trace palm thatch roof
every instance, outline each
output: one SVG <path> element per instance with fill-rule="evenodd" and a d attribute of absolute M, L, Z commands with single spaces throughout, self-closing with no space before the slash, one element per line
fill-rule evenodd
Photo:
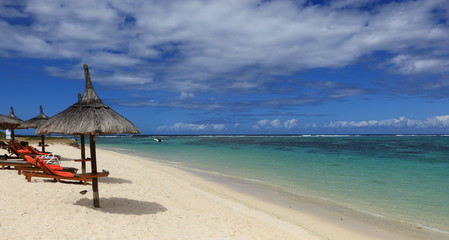
<path fill-rule="evenodd" d="M 37 116 L 33 118 L 23 122 L 21 125 L 21 127 L 26 128 L 37 128 L 40 126 L 50 118 L 44 114 L 43 111 L 42 105 L 40 105 L 40 114 Z"/>
<path fill-rule="evenodd" d="M 140 132 L 135 125 L 103 103 L 94 90 L 92 84 L 87 64 L 84 64 L 84 71 L 86 83 L 86 88 L 83 96 L 79 101 L 69 107 L 51 118 L 36 130 L 36 134 L 46 134 L 57 133 L 77 135 L 89 135 L 90 154 L 91 164 L 91 169 L 93 174 L 97 174 L 96 152 L 95 141 L 95 135 L 108 134 L 118 134 L 122 133 L 137 134 Z M 92 180 L 93 197 L 94 207 L 100 207 L 98 185 L 98 180 L 95 176 Z"/>
<path fill-rule="evenodd" d="M 23 120 L 19 118 L 14 114 L 14 110 L 12 106 L 10 109 L 10 113 L 9 113 L 8 117 L 13 119 L 19 122 L 19 125 L 13 128 L 14 129 L 23 129 L 25 128 L 20 125 L 23 123 Z"/>
<path fill-rule="evenodd" d="M 38 134 L 49 134 L 54 133 L 78 135 L 102 135 L 128 133 L 129 134 L 139 134 L 140 132 L 136 126 L 127 119 L 110 108 L 110 107 L 103 103 L 94 90 L 92 84 L 87 64 L 84 64 L 84 68 L 86 87 L 83 97 L 77 102 L 69 107 L 65 110 L 55 115 L 38 128 L 36 132 Z"/>
<path fill-rule="evenodd" d="M 18 127 L 20 125 L 20 121 L 17 120 L 4 115 L 0 114 L 0 129 L 10 129 Z"/>

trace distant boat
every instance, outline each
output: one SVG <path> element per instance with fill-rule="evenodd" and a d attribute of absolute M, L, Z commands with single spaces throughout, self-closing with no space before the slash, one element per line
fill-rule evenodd
<path fill-rule="evenodd" d="M 157 142 L 161 143 L 162 141 L 162 139 L 158 138 L 153 139 Z"/>

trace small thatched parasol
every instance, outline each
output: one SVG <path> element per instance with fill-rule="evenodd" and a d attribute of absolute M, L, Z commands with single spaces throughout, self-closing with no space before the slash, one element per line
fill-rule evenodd
<path fill-rule="evenodd" d="M 84 69 L 86 84 L 85 92 L 81 100 L 51 118 L 35 131 L 38 134 L 48 134 L 55 133 L 77 135 L 90 135 L 90 152 L 92 171 L 93 175 L 97 173 L 95 138 L 96 135 L 103 135 L 127 133 L 130 134 L 139 134 L 140 132 L 137 127 L 128 120 L 103 103 L 94 90 L 92 84 L 87 64 L 84 64 Z M 100 207 L 99 201 L 98 184 L 98 179 L 94 178 L 92 181 L 94 204 L 95 207 Z"/>
<path fill-rule="evenodd" d="M 23 128 L 37 128 L 40 126 L 50 118 L 44 114 L 43 111 L 42 105 L 40 105 L 40 114 L 37 116 L 33 118 L 26 121 L 22 122 L 20 126 Z M 41 135 L 42 143 L 41 141 L 42 152 L 45 152 L 45 139 L 43 134 Z"/>
<path fill-rule="evenodd" d="M 5 129 L 10 129 L 18 127 L 20 125 L 20 121 L 17 120 L 4 115 L 0 114 L 0 129 L 4 130 Z"/>
<path fill-rule="evenodd" d="M 25 128 L 20 125 L 23 123 L 23 120 L 22 120 L 15 115 L 14 112 L 13 107 L 11 107 L 10 110 L 10 112 L 8 116 L 7 117 L 11 118 L 19 122 L 19 125 L 15 127 L 12 127 L 11 129 L 11 133 L 12 141 L 16 140 L 15 139 L 14 129 L 23 129 Z"/>

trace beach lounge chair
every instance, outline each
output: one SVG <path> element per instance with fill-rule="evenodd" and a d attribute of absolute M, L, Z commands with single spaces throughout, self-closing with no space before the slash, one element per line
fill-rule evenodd
<path fill-rule="evenodd" d="M 22 173 L 25 177 L 29 183 L 33 177 L 48 178 L 54 179 L 57 183 L 61 180 L 70 180 L 82 182 L 85 185 L 94 178 L 103 177 L 107 177 L 110 173 L 105 171 L 95 174 L 91 173 L 78 174 L 71 172 L 53 169 L 55 167 L 52 167 L 40 158 L 36 156 L 35 160 L 37 160 L 36 164 L 41 169 L 37 171 L 23 171 Z"/>
<path fill-rule="evenodd" d="M 21 155 L 17 149 L 9 143 L 3 142 L 5 144 L 2 144 L 2 149 L 3 149 L 7 150 L 8 154 L 1 155 L 0 158 L 1 160 L 14 159 L 20 159 L 22 158 Z M 14 155 L 16 156 L 13 156 Z"/>
<path fill-rule="evenodd" d="M 0 165 L 1 169 L 6 169 L 7 167 L 9 170 L 12 166 L 15 170 L 18 170 L 20 175 L 22 170 L 26 169 L 30 169 L 34 168 L 34 166 L 26 161 L 22 160 L 15 160 L 10 159 L 6 160 L 2 160 L 0 161 Z"/>
<path fill-rule="evenodd" d="M 28 152 L 31 152 L 31 154 L 40 155 L 51 155 L 51 153 L 38 151 L 37 149 L 31 146 L 28 146 L 23 149 L 30 151 Z"/>
<path fill-rule="evenodd" d="M 41 151 L 34 147 L 29 145 L 24 146 L 23 144 L 22 147 L 23 145 L 23 149 L 28 150 L 35 154 L 42 155 L 54 155 L 59 157 L 60 159 L 60 156 L 56 155 L 51 152 L 43 151 Z M 38 146 L 40 147 L 42 146 L 40 142 Z M 48 147 L 50 145 L 44 145 Z"/>
<path fill-rule="evenodd" d="M 6 148 L 10 145 L 9 144 L 3 141 L 0 141 L 0 149 L 8 149 Z"/>
<path fill-rule="evenodd" d="M 10 142 L 7 148 L 7 149 L 10 154 L 11 155 L 6 158 L 22 158 L 26 155 L 34 156 L 41 155 L 50 156 L 54 156 L 58 158 L 59 160 L 60 156 L 49 153 L 40 152 L 35 149 L 31 146 L 27 146 L 25 147 L 18 142 L 16 141 L 13 142 Z M 18 157 L 13 157 L 12 155 L 16 155 Z"/>
<path fill-rule="evenodd" d="M 42 152 L 33 147 L 29 145 L 27 144 L 29 143 L 23 144 L 25 142 L 21 142 L 15 141 L 11 143 L 16 149 L 24 152 L 28 152 L 29 154 L 38 155 L 48 155 L 53 153 L 46 152 Z"/>
<path fill-rule="evenodd" d="M 12 166 L 14 170 L 17 170 L 19 175 L 24 171 L 27 170 L 40 171 L 41 169 L 40 167 L 36 165 L 36 162 L 34 158 L 30 156 L 26 155 L 25 155 L 23 160 L 15 159 L 1 160 L 0 163 L 0 168 L 3 169 L 11 169 Z M 76 173 L 77 169 L 78 168 L 68 167 L 63 167 L 59 165 L 50 165 L 53 169 L 61 171 L 66 171 Z"/>
<path fill-rule="evenodd" d="M 11 154 L 7 157 L 10 158 L 23 158 L 24 155 L 38 155 L 33 153 L 27 149 L 24 149 L 20 143 L 16 142 L 10 142 L 7 147 L 7 151 Z M 18 157 L 13 157 L 13 155 L 15 155 Z"/>
<path fill-rule="evenodd" d="M 63 171 L 67 172 L 76 173 L 78 169 L 73 167 L 62 167 L 61 165 L 57 164 L 49 164 L 49 160 L 43 159 L 42 156 L 37 156 L 34 158 L 28 155 L 25 155 L 24 158 L 27 162 L 31 164 L 33 166 L 23 166 L 26 168 L 20 167 L 20 166 L 16 168 L 19 172 L 19 176 L 21 173 L 21 171 L 26 170 L 31 170 L 44 172 L 40 163 L 42 161 L 43 161 L 47 163 L 47 167 L 57 171 Z"/>

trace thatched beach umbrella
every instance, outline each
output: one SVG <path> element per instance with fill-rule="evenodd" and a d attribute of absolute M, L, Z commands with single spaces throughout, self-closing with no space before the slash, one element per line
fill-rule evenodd
<path fill-rule="evenodd" d="M 13 107 L 11 107 L 10 110 L 10 112 L 8 116 L 7 117 L 11 118 L 19 122 L 19 125 L 15 126 L 17 127 L 12 127 L 11 130 L 11 135 L 12 139 L 10 140 L 14 141 L 15 140 L 15 136 L 14 129 L 23 129 L 25 128 L 20 125 L 23 123 L 23 120 L 22 120 L 15 115 L 14 112 Z"/>
<path fill-rule="evenodd" d="M 43 111 L 42 105 L 40 105 L 40 114 L 37 116 L 33 118 L 23 122 L 20 126 L 23 128 L 37 128 L 39 127 L 50 118 L 44 114 Z M 42 148 L 42 152 L 45 152 L 45 139 L 43 134 L 42 133 L 41 138 L 42 142 L 41 143 Z"/>
<path fill-rule="evenodd" d="M 85 92 L 81 100 L 51 118 L 35 131 L 38 134 L 48 134 L 55 133 L 75 135 L 89 135 L 90 141 L 90 152 L 92 173 L 96 174 L 97 170 L 95 140 L 95 135 L 122 134 L 120 133 L 136 134 L 141 133 L 135 125 L 103 103 L 94 90 L 92 84 L 87 64 L 84 64 L 84 69 L 86 84 Z M 94 204 L 95 207 L 100 207 L 99 201 L 98 184 L 98 179 L 94 178 L 92 181 Z"/>
<path fill-rule="evenodd" d="M 7 129 L 12 129 L 18 127 L 20 125 L 20 121 L 17 120 L 4 115 L 0 114 L 0 129 L 4 130 Z"/>

